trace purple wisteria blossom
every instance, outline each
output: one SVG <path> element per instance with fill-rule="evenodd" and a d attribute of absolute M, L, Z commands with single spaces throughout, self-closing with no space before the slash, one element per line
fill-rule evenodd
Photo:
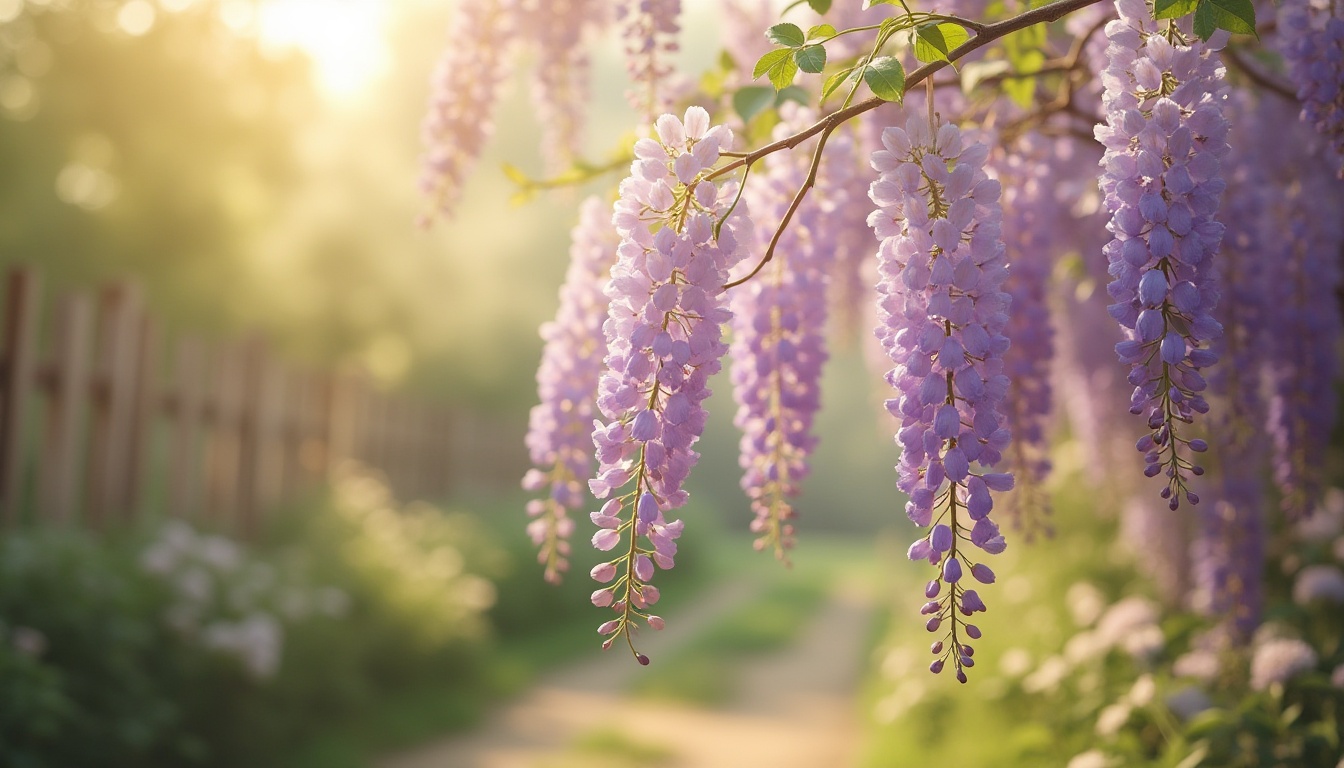
<path fill-rule="evenodd" d="M 578 154 L 589 105 L 590 49 L 594 35 L 605 27 L 611 16 L 609 4 L 600 0 L 515 0 L 525 3 L 521 17 L 527 25 L 526 36 L 533 41 L 538 65 L 533 83 L 533 101 L 537 105 L 539 121 L 543 135 L 542 149 L 548 165 L 554 170 L 562 169 Z"/>
<path fill-rule="evenodd" d="M 1126 331 L 1126 339 L 1115 347 L 1120 360 L 1130 366 L 1131 413 L 1146 414 L 1148 431 L 1138 442 L 1149 478 L 1165 473 L 1167 480 L 1161 494 L 1174 511 L 1182 498 L 1197 504 L 1198 496 L 1187 488 L 1188 476 L 1204 473 L 1187 455 L 1208 449 L 1205 441 L 1182 436 L 1181 427 L 1208 410 L 1202 370 L 1218 359 L 1208 346 L 1222 331 L 1211 312 L 1219 296 L 1213 259 L 1224 230 L 1214 218 L 1224 186 L 1219 160 L 1226 152 L 1227 122 L 1221 114 L 1222 70 L 1206 44 L 1181 34 L 1175 26 L 1155 23 L 1143 0 L 1116 0 L 1120 18 L 1106 24 L 1108 65 L 1102 74 L 1106 123 L 1096 127 L 1096 136 L 1105 148 L 1100 183 L 1111 218 L 1107 226 L 1114 237 L 1104 248 L 1110 267 L 1111 314 Z"/>
<path fill-rule="evenodd" d="M 871 175 L 867 160 L 873 151 L 881 147 L 880 134 L 874 131 L 870 148 L 859 127 L 849 130 L 841 130 L 831 134 L 818 175 L 818 187 L 826 192 L 818 199 L 826 225 L 826 247 L 833 253 L 830 274 L 830 304 L 835 317 L 835 335 L 848 340 L 861 329 L 864 343 L 871 348 L 878 348 L 867 331 L 875 321 L 873 287 L 876 282 L 876 264 L 872 247 L 873 233 L 867 222 L 867 204 Z M 889 363 L 879 361 L 880 370 L 885 370 Z"/>
<path fill-rule="evenodd" d="M 513 49 L 518 18 L 518 0 L 482 0 L 460 4 L 450 28 L 450 43 L 437 65 L 431 79 L 430 106 L 420 128 L 424 151 L 420 181 L 421 191 L 429 198 L 432 210 L 421 223 L 427 223 L 434 214 L 450 215 L 458 199 L 463 184 L 493 131 L 492 115 L 503 81 L 509 74 L 509 58 Z"/>
<path fill-rule="evenodd" d="M 1326 457 L 1338 406 L 1337 383 L 1343 370 L 1338 349 L 1344 330 L 1337 295 L 1342 277 L 1340 255 L 1344 242 L 1344 223 L 1339 214 L 1344 201 L 1344 188 L 1337 181 L 1305 173 L 1295 179 L 1286 180 L 1276 201 L 1274 279 L 1268 283 L 1269 300 L 1273 309 L 1266 319 L 1267 348 L 1269 389 L 1268 426 L 1273 439 L 1271 457 L 1274 480 L 1280 491 L 1283 511 L 1294 522 L 1309 516 L 1321 497 L 1326 477 Z"/>
<path fill-rule="evenodd" d="M 681 12 L 681 0 L 621 0 L 616 7 L 616 15 L 625 43 L 627 71 L 632 85 L 627 94 L 628 102 L 647 119 L 670 107 L 670 93 L 664 85 L 673 72 L 672 57 L 678 49 L 679 16 Z"/>
<path fill-rule="evenodd" d="M 1057 156 L 1070 151 L 1070 143 L 1053 141 L 1037 135 L 1027 135 L 990 160 L 1005 186 L 1003 199 L 1005 247 L 1013 268 L 1003 287 L 1012 298 L 1013 311 L 1005 332 L 1014 342 L 1004 356 L 1005 372 L 1012 382 L 1004 404 L 1005 423 L 1014 438 L 1007 456 L 1017 484 L 1005 510 L 1028 538 L 1038 532 L 1048 533 L 1048 498 L 1043 485 L 1050 468 L 1047 427 L 1052 405 L 1050 368 L 1054 355 L 1054 333 L 1047 294 L 1051 270 L 1066 246 L 1060 241 L 1057 220 L 1065 213 L 1053 195 L 1062 165 L 1067 165 L 1071 158 Z"/>
<path fill-rule="evenodd" d="M 601 625 L 605 649 L 623 634 L 640 663 L 647 664 L 648 658 L 634 650 L 632 634 L 636 617 L 659 629 L 664 620 L 644 612 L 659 599 L 658 589 L 650 583 L 656 568 L 671 569 L 683 521 L 668 521 L 664 514 L 683 505 L 689 496 L 681 486 L 699 455 L 691 448 L 704 429 L 708 378 L 718 371 L 726 346 L 721 337 L 721 325 L 731 319 L 721 287 L 742 254 L 738 242 L 749 242 L 751 224 L 732 184 L 721 187 L 707 178 L 733 133 L 721 125 L 711 128 L 706 110 L 691 106 L 683 120 L 665 114 L 655 122 L 656 137 L 637 141 L 631 176 L 622 182 L 612 221 L 621 239 L 611 281 L 605 289 L 611 305 L 603 327 L 607 344 L 606 369 L 598 384 L 598 405 L 607 422 L 596 421 L 593 436 L 599 467 L 589 486 L 596 498 L 607 500 L 591 517 L 599 529 L 593 538 L 594 547 L 605 552 L 623 546 L 621 555 L 592 569 L 593 578 L 609 585 L 592 593 L 593 604 L 614 609 L 618 617 Z"/>
<path fill-rule="evenodd" d="M 1273 176 L 1274 166 L 1288 158 L 1277 152 L 1250 149 L 1275 147 L 1286 120 L 1291 120 L 1280 99 L 1256 100 L 1241 92 L 1232 93 L 1227 103 L 1228 116 L 1239 127 L 1233 138 L 1243 160 L 1231 168 L 1222 212 L 1227 224 L 1219 255 L 1222 298 L 1218 312 L 1225 331 L 1210 347 L 1222 362 L 1209 376 L 1209 393 L 1218 407 L 1210 425 L 1219 445 L 1217 474 L 1222 480 L 1212 504 L 1204 505 L 1197 516 L 1191 552 L 1194 584 L 1191 607 L 1218 620 L 1223 639 L 1238 646 L 1247 643 L 1261 619 L 1266 526 L 1266 484 L 1263 479 L 1269 448 L 1263 437 L 1266 406 L 1261 390 L 1267 314 L 1272 311 L 1265 286 L 1273 281 L 1273 259 L 1265 257 L 1275 249 L 1280 238 L 1265 213 L 1280 189 Z"/>
<path fill-rule="evenodd" d="M 782 234 L 770 262 L 750 281 L 734 288 L 730 301 L 734 315 L 731 376 L 738 408 L 734 423 L 743 433 L 740 443 L 741 484 L 750 499 L 755 518 L 751 525 L 757 550 L 772 548 L 782 561 L 793 542 L 795 512 L 790 502 L 809 470 L 809 458 L 817 442 L 812 432 L 813 419 L 820 406 L 820 377 L 827 355 L 825 340 L 829 270 L 834 266 L 834 251 L 826 245 L 821 232 L 826 213 L 815 198 L 802 206 L 788 228 Z M 768 158 L 763 178 L 755 178 L 744 194 L 756 218 L 754 252 L 763 255 L 795 193 L 807 177 L 811 153 L 806 151 Z M 786 110 L 786 119 L 775 128 L 780 139 L 811 123 L 814 116 L 809 110 Z M 827 158 L 833 161 L 853 163 L 852 154 Z"/>
<path fill-rule="evenodd" d="M 932 647 L 931 671 L 938 674 L 950 660 L 959 681 L 966 682 L 965 668 L 975 665 L 970 641 L 981 637 L 980 629 L 964 620 L 986 606 L 969 582 L 994 583 L 994 572 L 977 560 L 971 545 L 993 555 L 1006 547 L 997 525 L 988 516 L 993 507 L 992 492 L 1008 491 L 1014 483 L 1011 474 L 973 471 L 973 464 L 990 471 L 1011 441 L 999 410 L 1009 385 L 1002 359 L 1010 344 L 1004 334 L 1010 298 L 1000 287 L 1008 273 L 1001 233 L 1000 183 L 986 177 L 983 167 L 989 150 L 983 143 L 964 143 L 957 125 L 932 126 L 922 117 L 911 117 L 905 129 L 890 127 L 881 135 L 885 148 L 872 153 L 872 166 L 880 173 L 869 194 L 878 207 L 869 218 L 879 240 L 879 339 L 895 366 L 886 376 L 900 396 L 887 401 L 887 410 L 901 421 L 896 438 L 901 447 L 898 487 L 910 497 L 905 510 L 912 523 L 932 529 L 910 547 L 908 557 L 941 567 L 925 589 L 927 630 L 944 634 Z"/>
<path fill-rule="evenodd" d="M 540 333 L 545 342 L 537 378 L 540 403 L 531 410 L 526 444 L 534 467 L 522 480 L 526 490 L 548 491 L 548 498 L 532 500 L 527 506 L 529 535 L 539 550 L 538 559 L 545 567 L 545 580 L 556 584 L 568 568 L 569 536 L 576 526 L 567 513 L 588 503 L 584 483 L 593 469 L 591 432 L 599 376 L 603 370 L 604 344 L 602 329 L 609 303 L 603 289 L 615 261 L 618 239 L 606 206 L 594 196 L 581 203 L 579 221 L 572 233 L 571 260 L 555 320 L 542 325 Z"/>
<path fill-rule="evenodd" d="M 1284 0 L 1279 5 L 1278 17 L 1280 46 L 1291 79 L 1297 89 L 1297 95 L 1302 104 L 1301 119 L 1313 127 L 1326 141 L 1333 166 L 1339 176 L 1344 177 L 1344 19 L 1327 8 L 1314 7 L 1310 0 Z"/>

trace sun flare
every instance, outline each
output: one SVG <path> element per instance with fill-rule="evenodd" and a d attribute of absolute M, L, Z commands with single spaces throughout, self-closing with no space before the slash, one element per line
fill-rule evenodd
<path fill-rule="evenodd" d="M 257 30 L 262 44 L 275 49 L 298 48 L 313 61 L 315 77 L 324 91 L 337 98 L 347 98 L 356 95 L 383 72 L 388 62 L 388 52 L 383 35 L 386 4 L 377 0 L 265 0 L 258 9 Z"/>

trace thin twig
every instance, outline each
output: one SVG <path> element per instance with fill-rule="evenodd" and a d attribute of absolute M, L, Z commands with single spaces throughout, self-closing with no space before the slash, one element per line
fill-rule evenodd
<path fill-rule="evenodd" d="M 1253 82 L 1292 102 L 1297 102 L 1297 95 L 1292 86 L 1260 70 L 1243 57 L 1239 48 L 1228 45 L 1223 50 L 1224 60 L 1234 68 Z"/>
<path fill-rule="evenodd" d="M 837 122 L 823 130 L 820 136 L 811 161 L 808 175 L 792 200 L 789 207 L 775 231 L 762 258 L 748 274 L 723 286 L 723 291 L 744 283 L 754 277 L 772 258 L 783 233 L 808 192 L 815 184 L 826 141 L 835 128 L 842 124 Z"/>

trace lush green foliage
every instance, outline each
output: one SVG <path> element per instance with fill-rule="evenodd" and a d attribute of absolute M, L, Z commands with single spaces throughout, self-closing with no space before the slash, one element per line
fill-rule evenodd
<path fill-rule="evenodd" d="M 1096 766 L 1193 766 L 1334 766 L 1344 750 L 1344 688 L 1332 684 L 1327 671 L 1344 663 L 1344 615 L 1334 603 L 1294 604 L 1286 575 L 1269 573 L 1267 624 L 1260 634 L 1299 636 L 1311 643 L 1320 660 L 1316 670 L 1258 691 L 1250 686 L 1251 649 L 1225 649 L 1194 664 L 1207 621 L 1171 605 L 1160 608 L 1149 581 L 1120 549 L 1098 550 L 1091 542 L 1116 540 L 1115 520 L 1076 474 L 1061 482 L 1056 492 L 1059 536 L 1018 550 L 1003 591 L 1014 606 L 983 618 L 987 633 L 978 650 L 986 663 L 973 695 L 929 681 L 921 674 L 918 629 L 898 620 L 911 606 L 896 607 L 886 650 L 877 654 L 868 693 L 877 727 L 872 730 L 864 765 L 929 764 L 991 766 L 1064 765 L 1082 754 L 1095 753 Z M 1306 548 L 1304 562 L 1329 562 L 1332 554 L 1319 546 Z M 959 738 L 949 729 L 952 723 L 975 723 L 977 738 Z M 1276 539 L 1286 548 L 1292 533 L 1284 531 Z"/>
<path fill-rule="evenodd" d="M 252 550 L 178 524 L 105 540 L 77 530 L 27 532 L 7 537 L 0 547 L 0 699 L 0 752 L 13 767 L 153 765 L 248 766 L 354 765 L 370 751 L 413 741 L 471 722 L 491 699 L 531 678 L 539 659 L 553 660 L 591 634 L 581 601 L 555 599 L 555 589 L 536 580 L 525 541 L 506 549 L 484 519 L 504 516 L 499 501 L 480 510 L 499 514 L 477 516 L 418 504 L 399 509 L 376 481 L 356 477 L 329 498 L 281 516 L 266 542 Z M 249 636 L 240 628 L 273 620 L 279 629 L 279 655 L 267 663 L 267 636 Z M 558 625 L 539 632 L 535 612 L 547 612 Z M 531 653 L 545 641 L 549 654 Z"/>

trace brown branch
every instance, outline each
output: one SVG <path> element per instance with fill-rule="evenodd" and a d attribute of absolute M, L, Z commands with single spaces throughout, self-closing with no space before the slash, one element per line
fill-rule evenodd
<path fill-rule="evenodd" d="M 1258 85 L 1294 103 L 1298 101 L 1296 92 L 1290 85 L 1260 70 L 1241 55 L 1240 49 L 1228 45 L 1223 50 L 1224 60 L 1239 72 Z"/>
<path fill-rule="evenodd" d="M 949 53 L 947 61 L 936 61 L 925 64 L 910 73 L 905 82 L 905 92 L 950 64 L 1004 36 L 1039 23 L 1053 22 L 1073 12 L 1100 2 L 1100 0 L 1058 0 L 1053 3 L 1031 10 L 1009 19 L 985 26 L 982 31 Z M 739 158 L 708 175 L 707 179 L 717 178 L 783 149 L 792 149 L 821 132 L 834 130 L 838 125 L 887 102 L 877 97 L 873 97 L 864 101 L 830 113 L 811 126 L 797 133 L 766 145 Z"/>
<path fill-rule="evenodd" d="M 724 284 L 723 291 L 744 283 L 754 277 L 772 258 L 781 237 L 809 190 L 814 187 L 818 171 L 822 158 L 825 144 L 830 134 L 841 123 L 835 123 L 822 131 L 811 161 L 808 175 L 796 193 L 775 231 L 762 258 L 750 272 L 741 278 Z"/>

